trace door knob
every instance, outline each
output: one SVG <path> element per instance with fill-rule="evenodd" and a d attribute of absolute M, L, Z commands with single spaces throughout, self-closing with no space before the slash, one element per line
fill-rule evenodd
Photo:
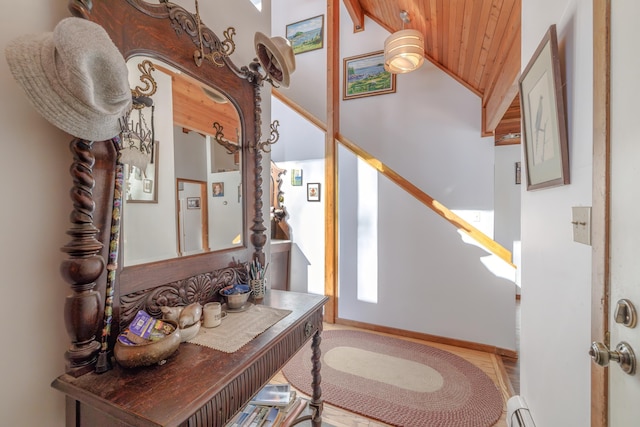
<path fill-rule="evenodd" d="M 593 342 L 589 351 L 589 354 L 595 363 L 601 366 L 608 366 L 610 359 L 618 363 L 624 372 L 630 375 L 634 375 L 636 368 L 636 359 L 635 354 L 629 344 L 625 342 L 620 342 L 614 351 L 609 350 L 606 345 L 600 342 Z"/>

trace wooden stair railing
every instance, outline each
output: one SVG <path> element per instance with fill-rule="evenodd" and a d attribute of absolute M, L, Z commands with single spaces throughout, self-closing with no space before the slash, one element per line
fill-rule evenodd
<path fill-rule="evenodd" d="M 506 262 L 513 267 L 517 268 L 512 262 L 512 256 L 511 252 L 450 210 L 416 186 L 379 160 L 348 139 L 340 133 L 337 138 L 338 142 L 368 163 L 372 167 L 396 184 L 450 223 L 462 231 L 482 245 L 486 249 Z M 281 93 L 277 90 L 273 89 L 271 94 L 276 98 L 295 111 L 324 132 L 326 132 L 326 127 L 324 123 L 293 101 Z"/>

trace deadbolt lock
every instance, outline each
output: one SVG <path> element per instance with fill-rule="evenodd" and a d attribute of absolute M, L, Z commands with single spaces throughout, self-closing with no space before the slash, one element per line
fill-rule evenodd
<path fill-rule="evenodd" d="M 595 363 L 601 366 L 608 366 L 610 359 L 618 363 L 624 372 L 630 375 L 634 375 L 636 368 L 636 357 L 630 345 L 625 342 L 620 342 L 614 351 L 609 350 L 602 342 L 593 342 L 589 351 L 589 354 Z"/>
<path fill-rule="evenodd" d="M 617 302 L 614 315 L 614 319 L 616 323 L 621 324 L 630 328 L 635 328 L 637 321 L 637 316 L 635 308 L 633 304 L 627 299 L 621 299 Z"/>

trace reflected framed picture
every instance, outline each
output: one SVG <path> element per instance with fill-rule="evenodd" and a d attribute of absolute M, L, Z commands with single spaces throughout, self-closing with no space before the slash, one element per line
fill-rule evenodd
<path fill-rule="evenodd" d="M 527 190 L 533 190 L 569 184 L 569 167 L 567 130 L 560 62 L 557 39 L 556 28 L 553 24 L 545 35 L 519 80 L 519 87 L 522 113 L 524 154 L 525 158 Z"/>
<path fill-rule="evenodd" d="M 320 49 L 323 47 L 324 32 L 324 15 L 320 15 L 314 17 L 286 25 L 286 37 L 292 46 L 295 55 L 302 53 Z"/>
<path fill-rule="evenodd" d="M 291 180 L 291 185 L 294 186 L 302 186 L 302 169 L 292 169 Z"/>
<path fill-rule="evenodd" d="M 200 197 L 187 197 L 187 209 L 200 209 L 201 204 L 199 203 L 201 202 Z"/>
<path fill-rule="evenodd" d="M 351 57 L 344 58 L 343 63 L 344 67 L 343 72 L 343 100 L 345 100 L 377 95 L 392 93 L 396 93 L 396 75 L 389 72 L 384 69 L 384 51 L 375 52 Z"/>
<path fill-rule="evenodd" d="M 319 202 L 320 200 L 320 190 L 321 186 L 320 183 L 308 183 L 307 186 L 307 201 L 315 202 Z"/>
<path fill-rule="evenodd" d="M 215 182 L 213 183 L 212 184 L 212 196 L 215 197 L 223 197 L 224 195 L 224 182 Z"/>
<path fill-rule="evenodd" d="M 124 183 L 123 190 L 126 203 L 158 203 L 159 153 L 159 144 L 156 140 L 152 151 L 150 147 L 141 147 L 139 139 L 130 138 L 123 141 L 126 145 L 121 151 L 121 160 L 123 164 L 123 169 Z"/>

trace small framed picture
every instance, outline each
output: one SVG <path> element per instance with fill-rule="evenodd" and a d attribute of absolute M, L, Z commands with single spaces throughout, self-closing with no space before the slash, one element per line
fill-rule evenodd
<path fill-rule="evenodd" d="M 302 53 L 323 48 L 323 43 L 324 15 L 320 15 L 290 24 L 286 25 L 286 37 L 291 44 L 295 55 Z"/>
<path fill-rule="evenodd" d="M 200 209 L 201 204 L 199 203 L 201 202 L 200 197 L 188 197 L 187 200 L 187 209 Z"/>
<path fill-rule="evenodd" d="M 321 184 L 319 183 L 308 183 L 307 186 L 307 200 L 313 202 L 319 202 L 321 197 L 320 192 Z"/>
<path fill-rule="evenodd" d="M 291 185 L 294 186 L 302 186 L 302 173 L 303 173 L 301 169 L 292 169 L 291 180 Z"/>
<path fill-rule="evenodd" d="M 224 195 L 224 182 L 215 182 L 213 183 L 212 184 L 212 196 L 215 197 L 223 197 Z"/>

